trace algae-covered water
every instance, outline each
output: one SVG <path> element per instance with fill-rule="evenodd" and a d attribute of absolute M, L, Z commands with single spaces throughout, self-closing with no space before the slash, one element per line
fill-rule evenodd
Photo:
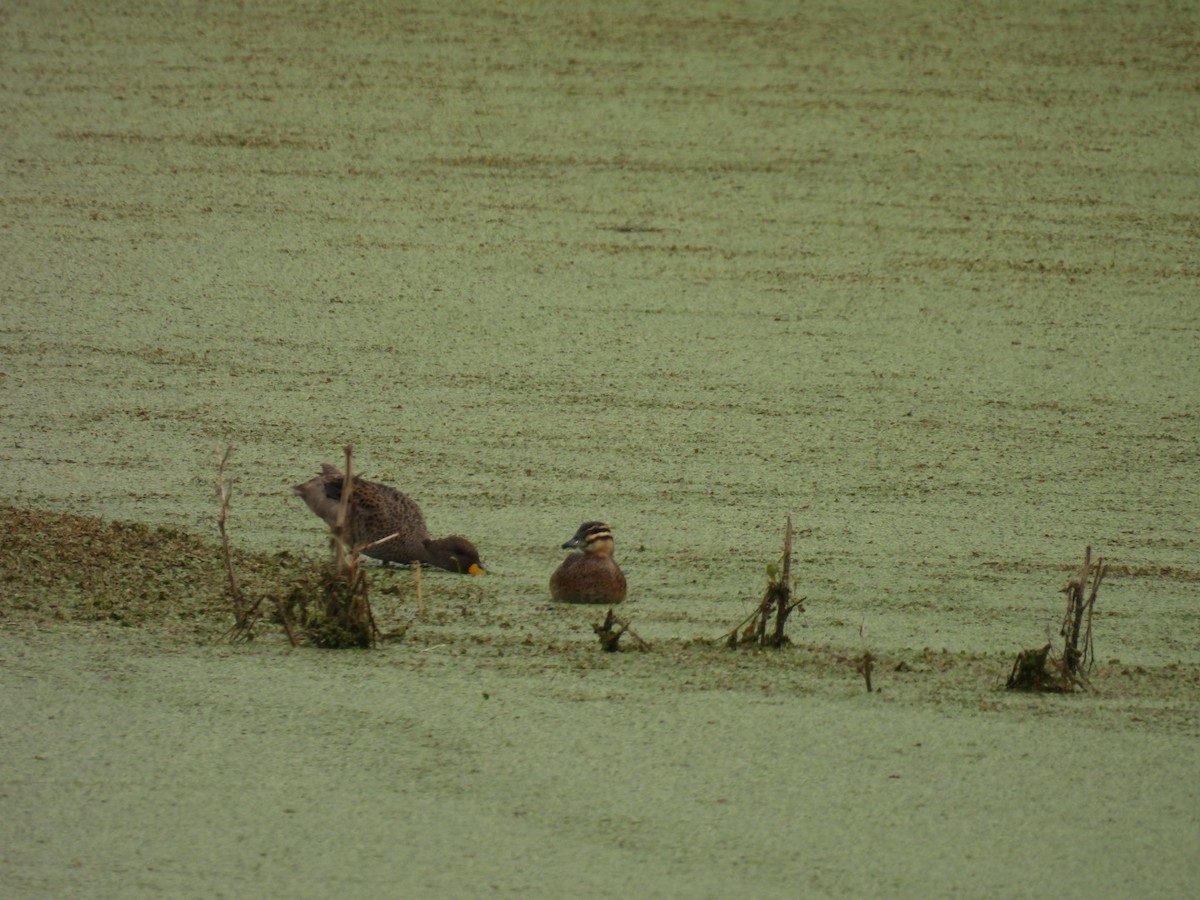
<path fill-rule="evenodd" d="M 436 534 L 466 533 L 493 573 L 473 581 L 426 573 L 427 612 L 400 642 L 363 655 L 287 650 L 279 634 L 236 648 L 169 628 L 61 622 L 0 606 L 1 883 L 12 896 L 392 896 L 481 895 L 1026 896 L 1049 885 L 1065 896 L 1184 896 L 1200 877 L 1199 693 L 1200 201 L 1197 4 L 717 3 L 165 4 L 136 0 L 98 8 L 43 1 L 0 12 L 3 300 L 0 309 L 0 452 L 13 505 L 216 535 L 216 448 L 233 445 L 231 536 L 243 550 L 321 557 L 325 528 L 288 490 L 353 443 L 359 471 L 413 494 Z M 1056 639 L 1063 583 L 1089 544 L 1111 564 L 1099 595 L 1093 690 L 1067 697 L 1012 698 L 998 690 L 1017 651 Z M 573 530 L 591 517 L 610 523 L 631 590 L 625 613 L 653 651 L 602 656 L 590 628 L 603 611 L 551 608 L 545 584 Z M 796 589 L 808 598 L 783 655 L 730 654 L 712 645 L 757 603 L 790 514 L 796 524 Z M 409 616 L 413 586 L 404 573 L 379 573 L 385 615 Z M 862 634 L 881 664 L 872 696 L 853 669 Z"/>

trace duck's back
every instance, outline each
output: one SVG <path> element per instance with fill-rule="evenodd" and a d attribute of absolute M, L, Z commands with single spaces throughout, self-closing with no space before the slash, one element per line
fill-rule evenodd
<path fill-rule="evenodd" d="M 427 560 L 427 553 L 424 544 L 431 537 L 419 505 L 407 494 L 385 485 L 367 481 L 356 481 L 351 499 L 352 511 L 350 529 L 354 544 L 361 546 L 397 534 L 394 538 L 362 552 L 377 559 L 399 563 L 408 563 Z"/>
<path fill-rule="evenodd" d="M 407 564 L 416 561 L 427 561 L 428 553 L 424 543 L 431 538 L 419 505 L 405 493 L 384 484 L 355 478 L 347 514 L 348 539 L 356 546 L 362 546 L 396 534 L 391 540 L 363 551 L 368 556 L 385 561 Z M 332 465 L 322 464 L 322 475 L 296 487 L 296 492 L 318 516 L 332 526 L 335 522 L 344 484 L 344 476 Z"/>

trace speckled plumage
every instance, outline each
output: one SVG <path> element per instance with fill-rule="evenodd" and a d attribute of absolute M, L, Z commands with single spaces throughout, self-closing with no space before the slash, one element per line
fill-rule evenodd
<path fill-rule="evenodd" d="M 355 477 L 347 514 L 347 537 L 354 546 L 361 547 L 395 534 L 392 538 L 376 546 L 363 549 L 363 554 L 386 562 L 405 564 L 417 562 L 460 573 L 480 574 L 485 571 L 476 548 L 468 539 L 458 535 L 432 539 L 419 506 L 411 497 L 389 486 Z M 335 467 L 326 463 L 321 465 L 321 475 L 293 487 L 294 493 L 301 497 L 313 512 L 331 526 L 335 523 L 344 480 L 342 473 Z"/>
<path fill-rule="evenodd" d="M 550 577 L 550 593 L 555 601 L 574 603 L 613 604 L 621 603 L 626 597 L 627 587 L 626 578 L 613 556 L 615 546 L 611 530 L 606 524 L 596 521 L 583 523 L 571 539 L 562 545 L 563 549 L 581 548 L 583 552 L 570 554 Z"/>

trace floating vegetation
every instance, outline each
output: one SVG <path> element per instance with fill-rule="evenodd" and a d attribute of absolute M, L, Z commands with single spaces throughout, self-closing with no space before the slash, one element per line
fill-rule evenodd
<path fill-rule="evenodd" d="M 95 517 L 4 506 L 0 508 L 0 618 L 20 616 L 34 621 L 99 622 L 131 627 L 145 626 L 210 639 L 228 631 L 224 616 L 229 607 L 228 578 L 213 544 L 180 529 L 124 522 L 111 522 Z M 232 564 L 243 574 L 238 586 L 246 596 L 262 595 L 268 603 L 312 566 L 287 554 L 242 553 L 231 550 Z"/>

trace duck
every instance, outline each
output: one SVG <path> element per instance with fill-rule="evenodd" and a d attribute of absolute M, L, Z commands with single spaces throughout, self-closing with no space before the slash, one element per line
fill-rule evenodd
<path fill-rule="evenodd" d="M 613 556 L 615 546 L 612 529 L 601 521 L 589 521 L 582 524 L 571 539 L 562 545 L 562 549 L 578 549 L 583 551 L 569 554 L 550 577 L 550 591 L 552 600 L 571 603 L 617 604 L 625 600 L 627 589 L 626 578 Z"/>
<path fill-rule="evenodd" d="M 487 573 L 475 544 L 458 534 L 436 539 L 431 537 L 419 505 L 408 495 L 390 486 L 355 477 L 347 512 L 347 532 L 351 543 L 365 555 L 388 563 L 429 565 L 452 572 L 476 575 Z M 291 488 L 314 513 L 332 527 L 335 523 L 345 477 L 336 467 L 323 462 L 320 475 Z"/>

